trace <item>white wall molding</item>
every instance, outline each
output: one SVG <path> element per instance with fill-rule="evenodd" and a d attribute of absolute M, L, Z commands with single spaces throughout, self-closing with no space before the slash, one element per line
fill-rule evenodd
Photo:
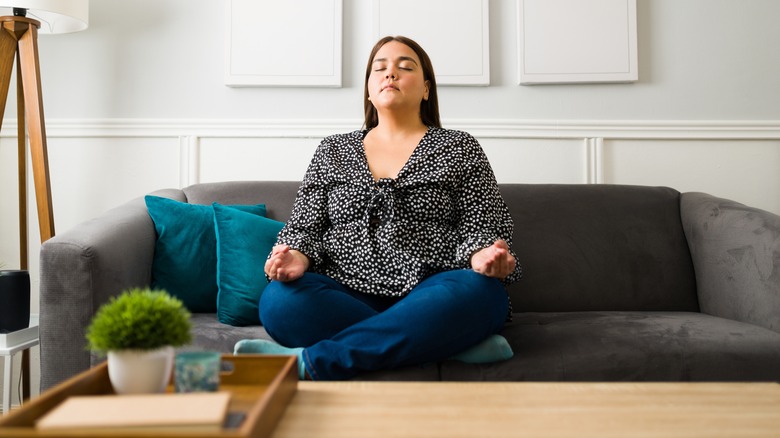
<path fill-rule="evenodd" d="M 582 139 L 591 138 L 614 139 L 657 139 L 661 140 L 682 139 L 780 139 L 780 122 L 776 121 L 751 120 L 741 121 L 715 120 L 711 121 L 674 121 L 632 120 L 620 121 L 598 120 L 493 120 L 474 121 L 453 120 L 448 123 L 445 119 L 445 126 L 466 130 L 477 137 L 494 138 L 517 138 Z"/>
<path fill-rule="evenodd" d="M 585 169 L 586 183 L 591 184 L 600 184 L 604 182 L 603 173 L 603 138 L 586 138 L 584 141 L 584 148 L 585 156 L 583 161 L 585 164 Z"/>
<path fill-rule="evenodd" d="M 649 142 L 646 151 L 651 154 L 662 144 L 682 140 L 691 146 L 697 142 L 706 142 L 699 147 L 708 147 L 707 140 L 715 151 L 722 146 L 722 141 L 780 140 L 780 121 L 748 120 L 667 121 L 663 120 L 549 120 L 444 119 L 444 126 L 469 132 L 481 141 L 489 153 L 496 154 L 496 171 L 505 179 L 515 178 L 516 171 L 503 168 L 501 163 L 507 160 L 558 160 L 558 164 L 552 164 L 536 176 L 530 176 L 539 169 L 525 169 L 520 173 L 533 180 L 569 181 L 574 172 L 581 175 L 580 182 L 590 184 L 613 182 L 614 162 L 609 158 L 615 153 L 611 146 L 624 140 L 645 140 Z M 80 139 L 96 141 L 109 148 L 113 139 L 123 139 L 122 148 L 134 141 L 140 146 L 166 138 L 178 146 L 177 166 L 171 171 L 178 172 L 178 185 L 183 187 L 214 178 L 215 164 L 212 158 L 203 157 L 204 147 L 213 151 L 213 147 L 220 144 L 241 145 L 244 156 L 258 161 L 277 145 L 308 145 L 312 148 L 325 136 L 359 129 L 363 122 L 358 119 L 299 119 L 295 120 L 267 119 L 50 119 L 47 123 L 47 135 L 51 141 Z M 545 146 L 544 141 L 579 142 L 579 147 L 561 155 Z M 16 138 L 15 120 L 10 119 L 0 131 L 0 137 Z M 310 150 L 292 158 L 290 162 L 301 167 L 308 159 Z M 254 174 L 249 168 L 245 174 Z M 287 160 L 292 157 L 276 156 Z"/>
<path fill-rule="evenodd" d="M 448 128 L 464 130 L 479 138 L 496 138 L 587 139 L 591 138 L 612 139 L 651 139 L 672 140 L 677 139 L 780 140 L 780 121 L 768 120 L 548 120 L 444 119 L 443 124 Z M 332 134 L 352 131 L 361 127 L 362 121 L 355 119 L 303 119 L 299 120 L 245 119 L 49 119 L 47 123 L 47 137 L 52 138 L 164 138 L 168 137 L 249 138 L 321 138 Z M 0 131 L 0 137 L 16 137 L 16 119 L 8 119 Z"/>
<path fill-rule="evenodd" d="M 200 144 L 199 137 L 188 135 L 179 137 L 179 187 L 185 187 L 200 181 L 199 175 L 200 161 Z"/>

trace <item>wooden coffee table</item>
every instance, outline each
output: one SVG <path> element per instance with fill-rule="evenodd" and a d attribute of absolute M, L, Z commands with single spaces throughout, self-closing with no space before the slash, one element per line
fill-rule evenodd
<path fill-rule="evenodd" d="M 539 437 L 780 437 L 780 385 L 773 383 L 550 383 L 368 382 L 298 382 L 295 356 L 226 356 L 222 360 L 233 364 L 233 371 L 222 373 L 220 390 L 232 392 L 230 412 L 246 413 L 241 426 L 214 431 L 141 429 L 137 431 L 125 430 L 120 435 L 124 437 L 156 436 L 177 437 L 340 437 Z M 0 437 L 56 436 L 34 428 L 34 422 L 70 396 L 87 394 L 113 396 L 105 363 L 64 382 L 0 419 Z M 108 431 L 79 429 L 66 436 L 119 436 L 115 430 Z"/>
<path fill-rule="evenodd" d="M 300 382 L 297 392 L 272 436 L 280 438 L 295 437 L 509 437 L 513 436 L 542 437 L 780 437 L 780 385 L 773 383 L 417 383 L 395 382 Z"/>

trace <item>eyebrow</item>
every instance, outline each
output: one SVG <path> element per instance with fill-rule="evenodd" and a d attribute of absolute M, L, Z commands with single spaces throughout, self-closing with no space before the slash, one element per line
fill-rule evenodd
<path fill-rule="evenodd" d="M 399 56 L 401 57 L 397 57 L 398 61 L 410 61 L 418 65 L 417 61 L 414 58 L 406 56 Z M 383 62 L 387 62 L 387 58 L 377 58 L 371 63 Z"/>

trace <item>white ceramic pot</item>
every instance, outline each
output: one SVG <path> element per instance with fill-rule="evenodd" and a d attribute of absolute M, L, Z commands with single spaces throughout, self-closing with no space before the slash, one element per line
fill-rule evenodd
<path fill-rule="evenodd" d="M 174 348 L 169 346 L 154 350 L 132 350 L 108 351 L 108 367 L 109 377 L 116 394 L 160 393 L 164 392 L 170 380 L 174 359 Z"/>

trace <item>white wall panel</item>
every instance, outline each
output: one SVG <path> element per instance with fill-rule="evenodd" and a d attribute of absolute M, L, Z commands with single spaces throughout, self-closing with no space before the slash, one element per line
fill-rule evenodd
<path fill-rule="evenodd" d="M 489 11 L 488 0 L 374 0 L 374 40 L 389 35 L 401 35 L 411 38 L 421 45 L 432 60 L 438 85 L 490 85 Z"/>
<path fill-rule="evenodd" d="M 342 67 L 342 0 L 227 0 L 226 5 L 226 68 L 225 81 L 228 86 L 313 86 L 340 87 Z"/>
<path fill-rule="evenodd" d="M 178 186 L 179 152 L 177 138 L 101 138 L 85 136 L 80 138 L 48 138 L 49 163 L 56 233 L 65 232 L 79 223 L 95 217 L 116 206 L 157 189 Z M 0 182 L 8 182 L 10 186 L 0 188 L 0 225 L 0 260 L 14 270 L 19 268 L 18 247 L 18 203 L 16 178 L 15 139 L 3 138 L 0 142 L 0 157 L 5 158 L 9 156 L 8 150 L 12 149 L 13 163 L 3 161 Z M 28 218 L 29 266 L 33 291 L 32 312 L 38 313 L 38 254 L 40 247 L 40 238 L 31 169 L 28 168 Z M 9 163 L 13 166 L 7 171 Z M 12 181 L 7 177 L 13 175 Z"/>
<path fill-rule="evenodd" d="M 63 231 L 86 219 L 97 215 L 130 199 L 160 188 L 178 187 L 179 183 L 179 151 L 177 138 L 52 138 L 48 140 L 50 172 L 56 228 Z"/>
<path fill-rule="evenodd" d="M 479 140 L 492 166 L 498 182 L 503 183 L 570 183 L 575 184 L 587 182 L 585 173 L 586 161 L 582 141 L 570 139 L 502 139 L 487 138 Z"/>
<path fill-rule="evenodd" d="M 301 181 L 320 140 L 293 138 L 203 138 L 200 143 L 200 182 L 240 180 L 278 180 Z"/>
<path fill-rule="evenodd" d="M 780 214 L 780 140 L 766 141 L 756 140 L 744 141 L 734 140 L 730 141 L 674 140 L 662 141 L 654 140 L 614 140 L 604 144 L 604 178 L 606 183 L 617 184 L 631 184 L 672 187 L 680 191 L 698 191 L 733 200 Z"/>
<path fill-rule="evenodd" d="M 636 0 L 518 0 L 518 77 L 521 84 L 609 82 L 629 82 L 638 80 L 637 23 Z"/>

